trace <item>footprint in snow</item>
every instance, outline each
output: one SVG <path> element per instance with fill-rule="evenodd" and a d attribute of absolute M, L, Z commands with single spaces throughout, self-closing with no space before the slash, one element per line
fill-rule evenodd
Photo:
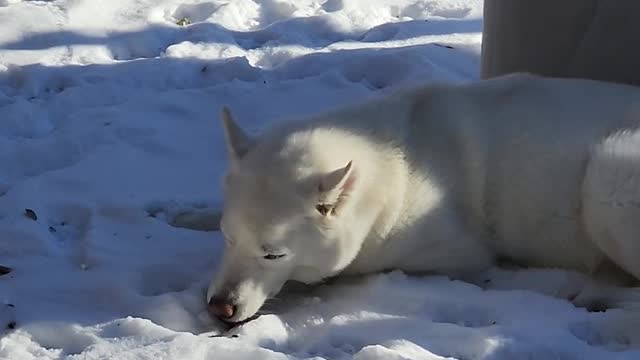
<path fill-rule="evenodd" d="M 181 205 L 175 202 L 168 202 L 164 203 L 160 202 L 158 203 L 150 204 L 146 209 L 148 216 L 164 220 L 170 225 L 174 227 L 183 228 L 200 231 L 218 231 L 220 228 L 220 219 L 222 215 L 221 206 L 209 206 L 205 204 Z"/>
<path fill-rule="evenodd" d="M 640 329 L 640 315 L 621 310 L 617 310 L 593 315 L 593 318 L 589 320 L 572 324 L 569 328 L 570 332 L 579 339 L 590 345 L 604 348 L 611 351 L 623 351 L 631 349 L 640 349 L 640 334 L 637 329 Z"/>

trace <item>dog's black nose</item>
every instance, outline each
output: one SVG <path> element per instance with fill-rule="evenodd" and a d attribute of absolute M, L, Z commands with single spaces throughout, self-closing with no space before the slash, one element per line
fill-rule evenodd
<path fill-rule="evenodd" d="M 211 316 L 224 320 L 231 318 L 234 315 L 236 307 L 228 301 L 221 298 L 213 297 L 209 302 L 208 307 L 208 311 Z"/>

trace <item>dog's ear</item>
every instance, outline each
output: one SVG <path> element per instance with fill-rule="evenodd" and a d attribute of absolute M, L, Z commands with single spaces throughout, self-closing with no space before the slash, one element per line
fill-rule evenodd
<path fill-rule="evenodd" d="M 246 134 L 237 124 L 233 118 L 230 110 L 225 106 L 222 110 L 222 120 L 227 148 L 228 154 L 232 163 L 236 162 L 243 157 L 244 157 L 254 144 L 255 140 Z"/>
<path fill-rule="evenodd" d="M 324 216 L 330 215 L 335 213 L 341 203 L 351 193 L 355 179 L 355 174 L 353 170 L 352 161 L 350 161 L 346 166 L 330 172 L 321 176 L 318 188 L 319 194 L 318 202 L 316 206 L 317 211 Z"/>

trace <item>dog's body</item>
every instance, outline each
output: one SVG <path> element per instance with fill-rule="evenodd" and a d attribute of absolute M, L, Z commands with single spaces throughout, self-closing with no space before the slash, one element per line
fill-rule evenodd
<path fill-rule="evenodd" d="M 520 265 L 573 270 L 620 284 L 626 278 L 640 280 L 640 88 L 592 81 L 548 79 L 525 75 L 517 75 L 465 85 L 427 86 L 403 91 L 309 119 L 277 126 L 256 140 L 248 138 L 226 113 L 225 122 L 231 162 L 225 188 L 225 207 L 221 226 L 229 243 L 221 270 L 209 288 L 208 299 L 216 314 L 233 323 L 248 318 L 289 279 L 312 283 L 337 274 L 363 274 L 395 269 L 416 273 L 436 273 L 465 278 L 491 268 L 497 258 L 506 258 Z"/>

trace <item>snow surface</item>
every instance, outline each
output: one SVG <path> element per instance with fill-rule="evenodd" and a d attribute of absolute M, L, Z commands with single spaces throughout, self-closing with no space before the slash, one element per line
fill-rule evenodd
<path fill-rule="evenodd" d="M 119 0 L 101 1 L 79 0 L 36 1 L 0 0 L 0 263 L 15 270 L 0 278 L 0 359 L 342 359 L 640 359 L 640 351 L 629 346 L 630 338 L 611 321 L 626 316 L 623 312 L 589 313 L 564 301 L 525 291 L 484 291 L 475 286 L 438 277 L 410 277 L 397 272 L 360 279 L 345 279 L 312 288 L 290 289 L 269 305 L 270 313 L 229 332 L 207 317 L 204 301 L 205 289 L 219 259 L 222 242 L 219 233 L 176 228 L 167 224 L 184 209 L 201 208 L 205 211 L 220 209 L 220 178 L 226 163 L 218 115 L 222 104 L 230 105 L 239 121 L 255 132 L 272 122 L 312 113 L 415 82 L 473 80 L 478 77 L 482 0 Z M 185 17 L 193 23 L 184 27 L 175 24 Z M 25 209 L 32 209 L 38 220 L 25 215 Z"/>

